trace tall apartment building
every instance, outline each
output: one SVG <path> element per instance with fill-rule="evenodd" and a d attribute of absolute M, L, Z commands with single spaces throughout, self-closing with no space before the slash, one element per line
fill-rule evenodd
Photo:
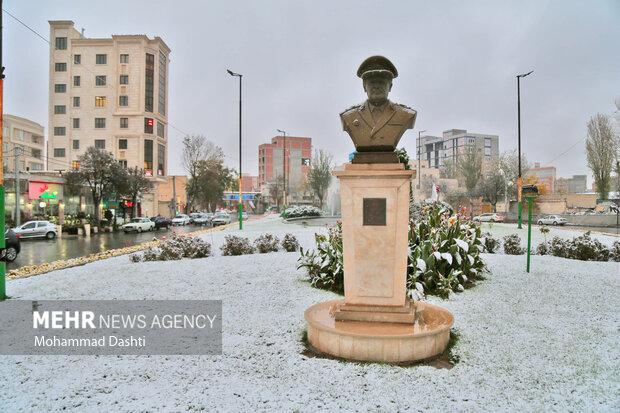
<path fill-rule="evenodd" d="M 573 175 L 572 178 L 557 178 L 555 184 L 555 192 L 559 193 L 576 194 L 583 193 L 587 192 L 587 175 Z"/>
<path fill-rule="evenodd" d="M 459 154 L 472 147 L 477 148 L 483 155 L 485 160 L 490 160 L 491 158 L 499 156 L 499 139 L 498 135 L 483 134 L 467 132 L 467 130 L 452 129 L 443 132 L 442 137 L 428 136 L 422 136 L 418 139 L 417 146 L 417 154 L 419 161 L 429 168 L 440 168 L 447 161 L 456 162 Z"/>
<path fill-rule="evenodd" d="M 556 167 L 541 167 L 539 162 L 535 162 L 534 168 L 529 169 L 526 174 L 526 176 L 535 176 L 537 180 L 540 184 L 545 185 L 548 193 L 555 193 L 556 191 L 555 183 L 556 183 Z"/>
<path fill-rule="evenodd" d="M 36 122 L 13 115 L 3 114 L 3 152 L 6 157 L 4 160 L 4 167 L 7 172 L 14 173 L 15 169 L 15 159 L 18 163 L 17 165 L 20 172 L 29 171 L 42 171 L 44 167 L 44 127 Z M 20 155 L 16 158 L 12 157 L 17 154 L 18 150 Z"/>
<path fill-rule="evenodd" d="M 110 38 L 86 38 L 75 29 L 73 21 L 50 21 L 49 112 L 48 169 L 66 169 L 79 168 L 78 156 L 91 146 L 109 151 L 123 166 L 144 168 L 146 176 L 166 176 L 166 162 L 168 119 L 168 70 L 170 50 L 161 38 L 150 39 L 144 35 L 114 35 Z"/>
<path fill-rule="evenodd" d="M 261 186 L 265 183 L 275 182 L 276 178 L 282 176 L 284 171 L 283 166 L 284 165 L 286 173 L 286 180 L 291 191 L 303 180 L 309 171 L 311 158 L 312 144 L 312 138 L 300 137 L 286 136 L 286 143 L 284 148 L 284 136 L 277 136 L 269 143 L 259 145 L 259 172 L 258 181 Z"/>

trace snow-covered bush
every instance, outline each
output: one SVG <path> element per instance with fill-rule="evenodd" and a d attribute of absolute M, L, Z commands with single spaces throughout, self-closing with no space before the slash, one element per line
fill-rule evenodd
<path fill-rule="evenodd" d="M 438 207 L 442 214 L 446 213 L 451 216 L 454 213 L 451 205 L 445 202 L 441 201 L 427 202 L 428 201 L 418 202 L 411 201 L 409 206 L 410 218 L 416 221 L 420 220 L 425 212 L 429 211 L 432 208 Z"/>
<path fill-rule="evenodd" d="M 569 250 L 569 242 L 557 236 L 552 238 L 550 245 L 550 254 L 557 257 L 568 258 Z"/>
<path fill-rule="evenodd" d="M 254 244 L 259 253 L 277 252 L 279 244 L 279 238 L 271 234 L 263 234 L 257 238 L 254 242 Z"/>
<path fill-rule="evenodd" d="M 321 216 L 321 212 L 319 208 L 312 206 L 300 206 L 296 207 L 292 207 L 286 210 L 286 218 L 294 218 L 314 216 Z"/>
<path fill-rule="evenodd" d="M 297 239 L 293 234 L 287 233 L 284 237 L 281 244 L 283 248 L 286 252 L 294 252 L 298 250 L 299 248 L 299 243 Z"/>
<path fill-rule="evenodd" d="M 537 246 L 535 252 L 538 255 L 549 255 L 551 251 L 551 247 L 549 242 L 545 241 L 544 241 Z"/>
<path fill-rule="evenodd" d="M 520 237 L 516 234 L 511 234 L 503 237 L 504 249 L 504 253 L 510 255 L 522 255 L 526 252 L 525 248 L 521 247 L 521 241 Z"/>
<path fill-rule="evenodd" d="M 160 241 L 158 245 L 147 248 L 143 253 L 141 257 L 137 253 L 129 257 L 132 262 L 148 261 L 158 261 L 179 260 L 184 257 L 187 258 L 203 258 L 211 255 L 211 245 L 207 242 L 198 237 L 184 236 Z"/>
<path fill-rule="evenodd" d="M 228 256 L 249 254 L 253 254 L 255 250 L 248 239 L 243 237 L 231 235 L 227 235 L 225 238 L 225 242 L 222 247 L 221 245 L 222 255 Z"/>
<path fill-rule="evenodd" d="M 488 232 L 483 234 L 484 238 L 484 242 L 483 244 L 485 252 L 492 253 L 492 254 L 496 252 L 499 248 L 501 246 L 501 242 L 498 238 L 493 237 L 491 233 Z"/>
<path fill-rule="evenodd" d="M 586 232 L 585 234 L 574 238 L 570 243 L 568 258 L 570 258 L 587 261 L 608 261 L 610 256 L 610 252 L 608 248 L 599 241 L 590 237 L 590 232 Z"/>
<path fill-rule="evenodd" d="M 616 262 L 620 262 L 620 241 L 614 241 L 612 248 L 611 246 L 610 256 L 611 260 L 615 261 Z"/>
<path fill-rule="evenodd" d="M 450 217 L 451 212 L 439 203 L 432 206 L 427 205 L 421 213 L 418 222 L 411 220 L 409 234 L 409 252 L 407 285 L 411 298 L 420 299 L 426 294 L 438 295 L 444 297 L 449 296 L 451 292 L 460 292 L 473 285 L 474 281 L 482 279 L 487 268 L 479 255 L 484 249 L 480 226 L 472 223 L 462 222 L 460 215 Z"/>
<path fill-rule="evenodd" d="M 342 234 L 342 226 L 339 221 L 335 226 L 329 228 L 327 234 L 315 234 L 316 250 L 308 250 L 304 252 L 303 248 L 300 248 L 300 256 L 297 268 L 306 268 L 308 279 L 313 287 L 334 291 L 341 294 L 345 293 L 344 292 L 343 253 Z"/>

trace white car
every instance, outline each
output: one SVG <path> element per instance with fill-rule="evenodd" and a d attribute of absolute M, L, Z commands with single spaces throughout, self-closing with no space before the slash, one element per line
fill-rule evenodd
<path fill-rule="evenodd" d="M 555 226 L 560 225 L 564 225 L 567 223 L 567 219 L 557 215 L 548 215 L 542 218 L 541 218 L 537 221 L 538 225 L 553 225 Z"/>
<path fill-rule="evenodd" d="M 505 217 L 498 213 L 486 213 L 480 215 L 473 218 L 473 221 L 478 222 L 504 222 Z"/>
<path fill-rule="evenodd" d="M 149 219 L 144 217 L 137 218 L 132 218 L 130 222 L 122 226 L 123 231 L 126 233 L 135 231 L 139 233 L 145 231 L 153 231 L 155 228 L 155 223 Z"/>
<path fill-rule="evenodd" d="M 205 225 L 210 223 L 212 217 L 212 213 L 210 217 L 208 214 L 204 213 L 197 213 L 193 218 L 193 223 L 197 225 Z"/>
<path fill-rule="evenodd" d="M 214 227 L 218 225 L 225 225 L 230 223 L 231 219 L 229 215 L 225 212 L 217 212 L 214 216 L 211 222 Z"/>
<path fill-rule="evenodd" d="M 173 225 L 186 225 L 190 223 L 190 217 L 184 214 L 180 214 L 175 217 L 172 220 Z"/>
<path fill-rule="evenodd" d="M 25 238 L 30 238 L 43 237 L 49 239 L 53 239 L 57 236 L 58 232 L 56 225 L 51 223 L 48 221 L 28 221 L 19 227 L 12 230 L 22 239 Z"/>

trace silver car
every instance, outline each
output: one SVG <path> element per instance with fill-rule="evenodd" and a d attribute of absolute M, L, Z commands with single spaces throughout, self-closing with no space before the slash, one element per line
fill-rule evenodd
<path fill-rule="evenodd" d="M 541 218 L 537 221 L 538 225 L 553 225 L 555 226 L 560 225 L 564 225 L 567 223 L 567 219 L 562 217 L 558 215 L 548 215 L 542 218 Z"/>
<path fill-rule="evenodd" d="M 58 235 L 58 231 L 55 224 L 53 224 L 48 221 L 30 221 L 25 223 L 19 227 L 13 230 L 21 239 L 28 238 L 36 238 L 38 237 L 50 239 L 54 239 Z"/>

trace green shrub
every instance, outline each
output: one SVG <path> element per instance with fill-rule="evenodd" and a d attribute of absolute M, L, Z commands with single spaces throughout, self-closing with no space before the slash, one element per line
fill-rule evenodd
<path fill-rule="evenodd" d="M 590 237 L 590 232 L 588 231 L 583 235 L 574 238 L 569 243 L 569 250 L 566 258 L 570 258 L 587 261 L 608 261 L 610 256 L 610 250 L 599 241 Z"/>
<path fill-rule="evenodd" d="M 254 244 L 259 253 L 277 252 L 279 244 L 279 238 L 271 234 L 263 234 L 257 238 L 254 242 Z"/>
<path fill-rule="evenodd" d="M 287 233 L 284 237 L 281 244 L 283 248 L 286 252 L 294 252 L 298 250 L 299 248 L 299 243 L 297 239 L 293 234 Z"/>
<path fill-rule="evenodd" d="M 301 206 L 297 207 L 291 207 L 286 210 L 286 218 L 295 218 L 311 216 L 321 216 L 321 212 L 319 208 L 312 206 Z M 279 215 L 282 216 L 283 214 Z"/>
<path fill-rule="evenodd" d="M 504 249 L 504 253 L 510 255 L 521 255 L 525 254 L 526 250 L 525 248 L 521 247 L 521 241 L 520 237 L 516 234 L 511 234 L 503 237 Z"/>
<path fill-rule="evenodd" d="M 535 252 L 538 255 L 549 255 L 551 251 L 551 247 L 549 242 L 545 241 L 544 241 L 537 246 Z"/>
<path fill-rule="evenodd" d="M 454 212 L 452 206 L 446 202 L 440 201 L 429 202 L 425 201 L 421 202 L 415 202 L 411 201 L 409 206 L 410 218 L 417 222 L 417 221 L 421 219 L 424 213 L 425 213 L 433 208 L 439 208 L 441 213 L 446 213 L 451 216 Z"/>
<path fill-rule="evenodd" d="M 569 250 L 568 252 L 569 241 L 565 241 L 565 240 L 556 236 L 551 239 L 550 245 L 550 254 L 557 257 L 568 258 Z"/>
<path fill-rule="evenodd" d="M 162 261 L 179 260 L 183 258 L 203 258 L 211 255 L 211 245 L 198 237 L 184 236 L 161 241 L 158 245 L 148 248 L 143 252 L 141 258 L 139 254 L 134 254 L 130 256 L 130 262 L 151 261 Z"/>
<path fill-rule="evenodd" d="M 489 232 L 485 232 L 487 233 L 484 233 L 483 244 L 485 252 L 492 253 L 492 254 L 496 252 L 499 248 L 501 245 L 501 241 L 498 239 L 492 236 L 493 235 Z"/>
<path fill-rule="evenodd" d="M 253 254 L 255 250 L 248 239 L 243 237 L 231 235 L 227 235 L 225 238 L 225 244 L 221 247 L 222 255 L 229 256 L 233 256 L 249 254 Z"/>
<path fill-rule="evenodd" d="M 611 249 L 610 253 L 610 257 L 613 261 L 618 262 L 620 262 L 620 241 L 615 241 Z"/>
<path fill-rule="evenodd" d="M 297 268 L 306 268 L 308 279 L 313 287 L 334 291 L 341 294 L 345 293 L 344 292 L 343 253 L 342 234 L 342 226 L 339 221 L 335 226 L 329 228 L 327 234 L 315 234 L 316 250 L 308 250 L 304 252 L 303 248 L 300 248 L 300 256 Z"/>
<path fill-rule="evenodd" d="M 475 281 L 483 278 L 486 267 L 480 256 L 484 248 L 479 225 L 462 222 L 460 215 L 450 217 L 450 211 L 440 204 L 436 204 L 420 211 L 420 218 L 418 222 L 411 222 L 409 233 L 409 254 L 407 286 L 411 297 L 415 299 L 420 299 L 426 294 L 438 295 L 446 298 L 452 292 L 460 292 L 471 286 Z"/>

